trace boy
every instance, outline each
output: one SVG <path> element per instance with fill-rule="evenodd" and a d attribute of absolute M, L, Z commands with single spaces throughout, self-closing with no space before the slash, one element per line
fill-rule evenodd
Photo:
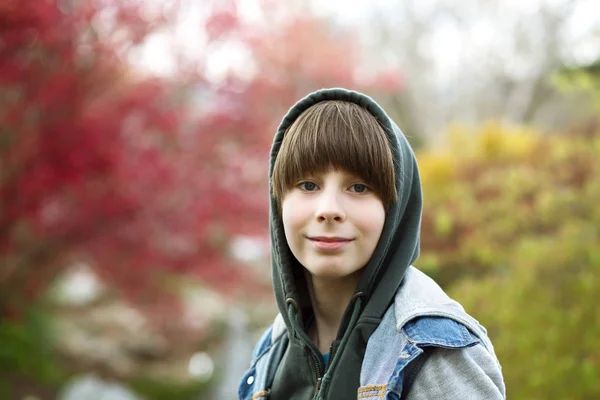
<path fill-rule="evenodd" d="M 485 330 L 429 278 L 411 266 L 419 255 L 419 236 L 422 205 L 420 180 L 414 154 L 401 131 L 372 99 L 359 93 L 342 89 L 323 89 L 307 96 L 289 110 L 276 133 L 270 159 L 272 268 L 275 296 L 281 313 L 259 341 L 253 353 L 251 367 L 241 381 L 239 399 L 293 400 L 298 399 L 504 399 L 505 391 L 501 369 Z"/>

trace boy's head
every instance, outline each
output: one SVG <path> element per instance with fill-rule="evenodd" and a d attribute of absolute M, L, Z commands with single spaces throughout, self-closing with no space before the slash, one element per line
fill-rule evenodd
<path fill-rule="evenodd" d="M 282 202 L 286 194 L 301 179 L 310 174 L 320 173 L 330 170 L 343 170 L 364 179 L 379 197 L 387 211 L 397 197 L 393 157 L 383 127 L 371 113 L 356 103 L 335 100 L 320 102 L 304 111 L 286 131 L 273 168 L 272 180 L 273 194 L 280 210 Z"/>
<path fill-rule="evenodd" d="M 339 101 L 319 102 L 302 113 L 286 132 L 274 165 L 272 186 L 282 220 L 287 242 L 296 259 L 315 277 L 341 278 L 352 275 L 364 267 L 373 253 L 381 235 L 387 211 L 396 199 L 395 178 L 393 159 L 385 132 L 374 116 L 357 104 Z"/>

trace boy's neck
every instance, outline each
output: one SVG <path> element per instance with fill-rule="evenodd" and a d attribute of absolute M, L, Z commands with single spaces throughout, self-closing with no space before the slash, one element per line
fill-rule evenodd
<path fill-rule="evenodd" d="M 313 276 L 306 272 L 309 292 L 313 309 L 315 320 L 308 331 L 308 335 L 318 348 L 323 354 L 328 353 L 332 343 L 336 338 L 341 320 L 359 282 L 362 274 L 362 270 L 343 278 L 329 279 Z"/>

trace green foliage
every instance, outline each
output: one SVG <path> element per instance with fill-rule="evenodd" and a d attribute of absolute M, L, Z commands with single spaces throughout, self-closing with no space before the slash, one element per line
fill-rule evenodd
<path fill-rule="evenodd" d="M 199 381 L 186 384 L 162 381 L 140 377 L 129 382 L 128 383 L 131 388 L 142 397 L 149 400 L 160 400 L 164 399 L 181 400 L 193 400 L 201 398 L 203 394 L 208 394 L 211 387 L 209 383 Z"/>
<path fill-rule="evenodd" d="M 64 373 L 56 359 L 51 347 L 50 326 L 47 316 L 42 309 L 30 309 L 22 314 L 21 318 L 0 320 L 0 393 L 2 398 L 10 395 L 12 377 L 30 377 L 41 383 L 51 386 L 58 384 L 64 377 Z"/>
<path fill-rule="evenodd" d="M 416 264 L 435 278 L 488 329 L 502 365 L 509 397 L 515 399 L 545 399 L 549 398 L 600 399 L 600 349 L 597 344 L 600 328 L 596 299 L 600 289 L 600 147 L 600 133 L 584 135 L 575 134 L 543 137 L 528 129 L 510 128 L 491 123 L 474 133 L 458 127 L 451 132 L 448 146 L 443 152 L 419 155 L 423 179 L 425 202 L 423 229 L 423 255 Z"/>
<path fill-rule="evenodd" d="M 596 62 L 584 67 L 565 69 L 563 70 L 554 77 L 554 82 L 557 87 L 565 92 L 574 92 L 585 93 L 591 96 L 593 102 L 596 108 L 600 110 L 600 60 L 596 61 Z"/>

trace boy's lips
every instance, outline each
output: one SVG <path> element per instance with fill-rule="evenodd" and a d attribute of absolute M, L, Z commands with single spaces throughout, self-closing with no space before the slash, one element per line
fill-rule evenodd
<path fill-rule="evenodd" d="M 308 237 L 309 240 L 324 242 L 345 242 L 353 240 L 354 239 L 350 239 L 342 237 L 338 237 L 320 236 L 316 236 L 314 237 Z"/>
<path fill-rule="evenodd" d="M 307 237 L 308 239 L 317 249 L 327 251 L 336 251 L 340 250 L 352 241 L 354 239 L 350 239 L 341 237 L 334 237 L 319 236 L 315 237 Z"/>

